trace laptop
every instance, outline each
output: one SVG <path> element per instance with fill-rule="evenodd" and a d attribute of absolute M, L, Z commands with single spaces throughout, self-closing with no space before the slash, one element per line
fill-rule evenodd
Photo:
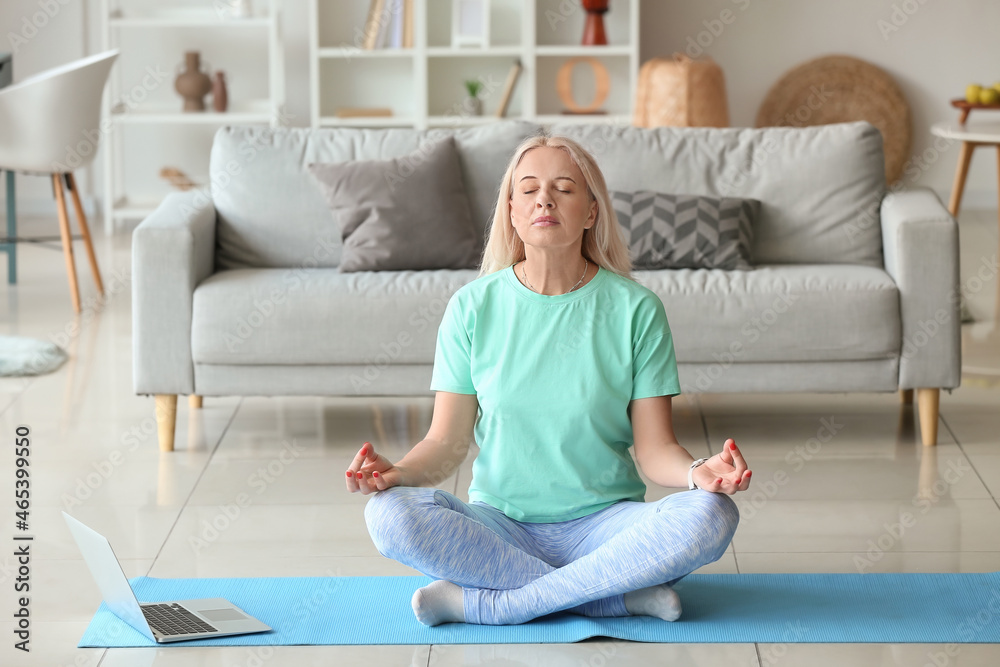
<path fill-rule="evenodd" d="M 154 603 L 139 603 L 107 539 L 68 514 L 62 513 L 99 588 L 106 604 L 112 612 L 148 638 L 160 643 L 269 631 L 270 627 L 247 614 L 224 598 L 213 598 Z"/>

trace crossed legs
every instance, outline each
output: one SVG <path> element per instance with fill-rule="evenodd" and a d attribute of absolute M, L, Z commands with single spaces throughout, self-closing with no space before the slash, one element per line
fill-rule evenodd
<path fill-rule="evenodd" d="M 565 522 L 545 524 L 522 523 L 510 519 L 498 510 L 482 503 L 466 504 L 448 492 L 428 488 L 397 487 L 376 493 L 366 505 L 365 516 L 372 539 L 381 553 L 440 581 L 431 585 L 434 595 L 454 595 L 458 588 L 447 588 L 446 581 L 461 588 L 461 615 L 445 619 L 492 625 L 520 623 L 561 610 L 592 616 L 626 616 L 638 606 L 625 604 L 629 593 L 634 604 L 642 600 L 635 592 L 673 584 L 694 570 L 721 557 L 732 538 L 739 518 L 736 506 L 728 496 L 701 491 L 676 493 L 654 503 L 621 502 L 585 517 Z"/>

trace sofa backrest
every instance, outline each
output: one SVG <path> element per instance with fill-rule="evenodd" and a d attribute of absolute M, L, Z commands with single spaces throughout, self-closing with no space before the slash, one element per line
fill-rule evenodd
<path fill-rule="evenodd" d="M 461 129 L 435 128 L 422 131 L 404 128 L 331 128 L 323 129 L 232 126 L 221 128 L 215 136 L 210 159 L 210 175 L 213 201 L 218 213 L 216 266 L 220 269 L 256 267 L 338 267 L 342 246 L 340 232 L 307 166 L 315 161 L 332 163 L 360 160 L 386 160 L 414 152 L 422 143 L 454 135 L 474 222 L 482 240 L 493 215 L 499 184 L 511 155 L 523 139 L 537 133 L 542 127 L 523 121 L 507 120 Z"/>
<path fill-rule="evenodd" d="M 776 263 L 850 263 L 883 267 L 879 206 L 886 190 L 882 137 L 877 128 L 865 121 L 806 127 L 728 128 L 642 128 L 595 124 L 577 125 L 568 123 L 552 125 L 550 132 L 574 138 L 594 155 L 611 190 L 626 191 L 650 190 L 672 194 L 693 194 L 755 198 L 762 202 L 760 217 L 754 227 L 753 262 L 757 264 Z"/>
<path fill-rule="evenodd" d="M 553 124 L 548 133 L 576 139 L 596 157 L 610 189 L 621 191 L 650 190 L 667 193 L 750 197 L 763 202 L 754 230 L 753 263 L 850 263 L 883 266 L 879 206 L 886 189 L 881 133 L 872 125 L 864 121 L 811 127 L 729 128 L 642 128 L 604 124 Z M 454 134 L 475 224 L 482 238 L 492 219 L 501 177 L 518 143 L 542 130 L 540 125 L 523 121 L 505 120 L 461 129 L 355 128 L 265 128 L 246 126 L 222 127 L 215 136 L 210 167 L 213 200 L 218 213 L 216 266 L 222 269 L 253 267 L 338 267 L 342 245 L 339 229 L 307 167 L 309 163 L 388 159 L 407 155 L 426 141 Z"/>

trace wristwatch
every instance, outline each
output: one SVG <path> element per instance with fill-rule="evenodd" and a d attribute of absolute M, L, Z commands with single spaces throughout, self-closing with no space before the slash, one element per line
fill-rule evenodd
<path fill-rule="evenodd" d="M 708 458 L 701 458 L 696 460 L 690 465 L 688 473 L 688 478 L 689 490 L 694 490 L 700 488 L 695 485 L 693 479 L 693 472 L 695 468 L 703 464 L 709 460 Z"/>

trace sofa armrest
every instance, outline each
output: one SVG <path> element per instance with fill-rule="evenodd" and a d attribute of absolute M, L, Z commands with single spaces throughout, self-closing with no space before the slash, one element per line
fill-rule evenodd
<path fill-rule="evenodd" d="M 961 336 L 958 229 L 956 221 L 932 190 L 922 187 L 892 192 L 884 198 L 881 205 L 881 223 L 885 269 L 896 282 L 900 296 L 900 311 L 902 335 L 899 380 L 899 389 L 926 388 L 953 388 L 959 386 L 961 379 Z"/>
<path fill-rule="evenodd" d="M 193 361 L 191 348 L 192 332 L 193 295 L 196 286 L 214 272 L 216 211 L 209 195 L 199 189 L 169 194 L 158 208 L 137 226 L 132 236 L 133 308 L 133 381 L 135 394 L 195 394 Z"/>

